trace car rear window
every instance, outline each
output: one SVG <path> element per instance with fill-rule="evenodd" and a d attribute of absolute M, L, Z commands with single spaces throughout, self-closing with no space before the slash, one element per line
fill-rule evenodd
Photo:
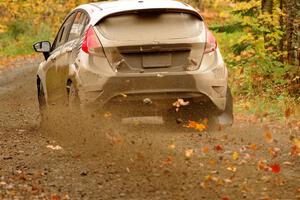
<path fill-rule="evenodd" d="M 122 41 L 154 41 L 174 39 L 178 39 L 195 37 L 201 34 L 203 27 L 203 22 L 196 16 L 192 14 L 187 13 L 173 12 L 161 13 L 163 12 L 138 12 L 112 16 L 105 18 L 98 23 L 97 27 L 104 37 L 111 40 Z"/>

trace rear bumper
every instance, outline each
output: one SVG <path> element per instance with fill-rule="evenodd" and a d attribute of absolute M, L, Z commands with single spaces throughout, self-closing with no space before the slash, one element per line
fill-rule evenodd
<path fill-rule="evenodd" d="M 121 74 L 117 74 L 114 76 L 100 76 L 89 71 L 82 71 L 77 75 L 79 96 L 84 107 L 92 107 L 96 105 L 102 106 L 109 103 L 120 101 L 141 101 L 146 98 L 162 100 L 160 99 L 196 98 L 205 100 L 209 99 L 218 110 L 222 111 L 225 109 L 227 84 L 227 72 L 226 70 L 220 78 L 213 71 L 205 72 L 157 73 Z"/>

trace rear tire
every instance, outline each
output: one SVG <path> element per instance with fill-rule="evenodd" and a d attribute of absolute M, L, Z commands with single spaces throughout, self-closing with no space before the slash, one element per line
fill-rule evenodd
<path fill-rule="evenodd" d="M 231 91 L 229 87 L 227 87 L 226 102 L 225 110 L 222 113 L 218 115 L 213 115 L 209 116 L 209 119 L 208 124 L 209 130 L 217 130 L 223 128 L 221 127 L 231 126 L 233 123 L 234 118 L 233 115 L 233 99 Z"/>
<path fill-rule="evenodd" d="M 40 125 L 42 126 L 45 122 L 47 119 L 47 107 L 46 103 L 45 94 L 42 83 L 39 82 L 37 86 L 38 94 L 39 111 L 40 115 Z"/>
<path fill-rule="evenodd" d="M 68 99 L 68 105 L 71 111 L 79 112 L 80 110 L 80 100 L 78 94 L 78 90 L 77 90 L 72 82 L 69 82 L 67 87 Z"/>

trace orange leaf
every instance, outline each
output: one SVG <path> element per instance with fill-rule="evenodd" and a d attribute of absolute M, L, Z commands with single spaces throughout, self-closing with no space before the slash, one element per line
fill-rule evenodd
<path fill-rule="evenodd" d="M 217 162 L 216 160 L 212 159 L 211 160 L 210 159 L 208 163 L 213 166 L 215 166 Z"/>
<path fill-rule="evenodd" d="M 208 153 L 209 149 L 209 147 L 207 146 L 204 147 L 200 150 L 204 153 Z"/>
<path fill-rule="evenodd" d="M 268 149 L 268 153 L 274 158 L 278 156 L 278 151 L 279 153 L 280 149 L 275 147 L 276 148 L 271 147 L 269 148 Z"/>
<path fill-rule="evenodd" d="M 200 132 L 201 132 L 207 129 L 207 126 L 201 123 L 197 123 L 199 122 L 189 120 L 189 122 L 187 126 L 185 127 L 190 128 L 194 128 L 194 129 L 199 131 Z"/>
<path fill-rule="evenodd" d="M 288 118 L 290 117 L 291 113 L 291 109 L 289 108 L 288 107 L 285 111 L 285 117 Z"/>
<path fill-rule="evenodd" d="M 271 143 L 273 142 L 273 138 L 272 133 L 268 130 L 267 129 L 264 133 L 264 137 L 266 142 Z"/>
<path fill-rule="evenodd" d="M 159 167 L 163 167 L 167 165 L 171 165 L 173 161 L 173 157 L 172 156 L 168 156 L 164 161 L 163 159 L 161 166 Z"/>
<path fill-rule="evenodd" d="M 257 150 L 257 145 L 256 144 L 252 144 L 248 146 L 248 148 L 254 151 Z"/>
<path fill-rule="evenodd" d="M 297 150 L 300 150 L 300 140 L 298 139 L 294 139 L 294 141 L 293 141 L 295 146 L 299 149 Z"/>
<path fill-rule="evenodd" d="M 61 199 L 59 195 L 55 194 L 54 194 L 52 195 L 51 196 L 51 200 L 60 200 Z"/>
<path fill-rule="evenodd" d="M 291 155 L 297 155 L 298 153 L 298 149 L 296 145 L 293 145 L 291 148 Z"/>
<path fill-rule="evenodd" d="M 300 151 L 300 140 L 298 139 L 294 139 L 293 141 L 293 145 L 291 149 L 291 155 L 299 155 Z"/>
<path fill-rule="evenodd" d="M 257 168 L 260 170 L 265 170 L 265 171 L 269 169 L 269 165 L 268 167 L 266 160 L 262 159 L 260 159 L 258 163 Z"/>

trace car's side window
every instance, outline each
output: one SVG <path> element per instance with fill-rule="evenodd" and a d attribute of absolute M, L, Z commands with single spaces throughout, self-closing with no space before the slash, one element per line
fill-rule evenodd
<path fill-rule="evenodd" d="M 72 26 L 70 30 L 70 35 L 69 33 L 68 41 L 71 41 L 80 37 L 84 30 L 87 24 L 88 20 L 88 18 L 85 13 L 79 11 L 76 15 Z"/>
<path fill-rule="evenodd" d="M 61 27 L 55 39 L 52 47 L 52 51 L 59 47 L 60 46 L 67 42 L 71 26 L 74 20 L 75 16 L 76 13 L 74 13 L 70 15 Z"/>

